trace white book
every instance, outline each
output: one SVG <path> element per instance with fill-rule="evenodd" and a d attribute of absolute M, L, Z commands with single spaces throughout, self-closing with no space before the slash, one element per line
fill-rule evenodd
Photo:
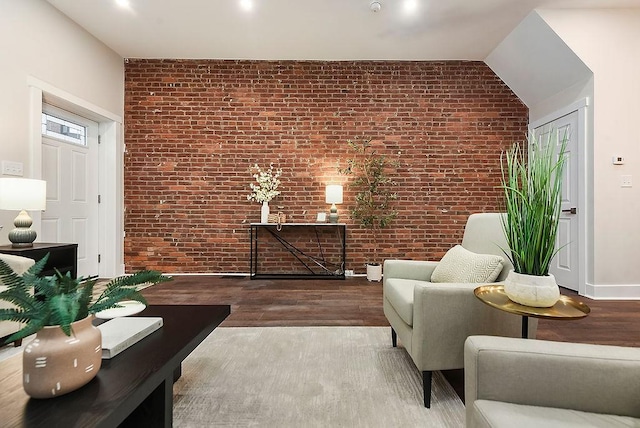
<path fill-rule="evenodd" d="M 102 359 L 110 359 L 155 331 L 163 325 L 163 319 L 160 317 L 119 317 L 110 320 L 98 326 L 102 334 Z"/>

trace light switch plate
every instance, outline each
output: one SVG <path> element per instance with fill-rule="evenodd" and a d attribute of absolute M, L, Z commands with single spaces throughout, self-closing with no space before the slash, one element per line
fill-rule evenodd
<path fill-rule="evenodd" d="M 23 176 L 23 163 L 21 162 L 6 161 L 2 161 L 2 174 L 4 175 L 19 176 Z"/>

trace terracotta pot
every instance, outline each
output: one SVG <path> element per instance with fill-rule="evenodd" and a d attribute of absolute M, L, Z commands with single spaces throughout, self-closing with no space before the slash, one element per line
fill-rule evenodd
<path fill-rule="evenodd" d="M 522 305 L 534 307 L 551 307 L 557 302 L 560 296 L 559 288 L 553 275 L 541 276 L 536 276 L 517 273 L 511 270 L 505 280 L 504 291 L 511 300 Z"/>
<path fill-rule="evenodd" d="M 92 325 L 93 315 L 71 324 L 72 332 L 71 336 L 67 336 L 59 326 L 44 327 L 26 347 L 23 353 L 23 386 L 26 393 L 33 398 L 49 398 L 59 396 L 75 390 L 83 386 L 96 376 L 101 366 L 101 331 Z"/>

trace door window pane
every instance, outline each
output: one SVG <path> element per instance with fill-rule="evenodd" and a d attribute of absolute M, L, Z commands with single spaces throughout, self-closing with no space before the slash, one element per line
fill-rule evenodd
<path fill-rule="evenodd" d="M 86 137 L 87 131 L 85 126 L 62 119 L 46 113 L 42 113 L 42 135 L 59 139 L 68 142 L 84 146 L 86 146 Z"/>

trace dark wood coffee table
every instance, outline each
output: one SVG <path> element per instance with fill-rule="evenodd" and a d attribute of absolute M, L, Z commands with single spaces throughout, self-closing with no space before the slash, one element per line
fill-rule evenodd
<path fill-rule="evenodd" d="M 78 390 L 59 397 L 48 399 L 33 399 L 26 395 L 22 386 L 22 356 L 17 356 L 0 363 L 0 425 L 4 427 L 104 427 L 129 426 L 172 427 L 173 381 L 179 374 L 182 361 L 231 313 L 229 305 L 163 305 L 150 306 L 137 316 L 159 316 L 163 318 L 163 327 L 110 360 L 103 360 L 101 369 L 92 381 Z"/>

